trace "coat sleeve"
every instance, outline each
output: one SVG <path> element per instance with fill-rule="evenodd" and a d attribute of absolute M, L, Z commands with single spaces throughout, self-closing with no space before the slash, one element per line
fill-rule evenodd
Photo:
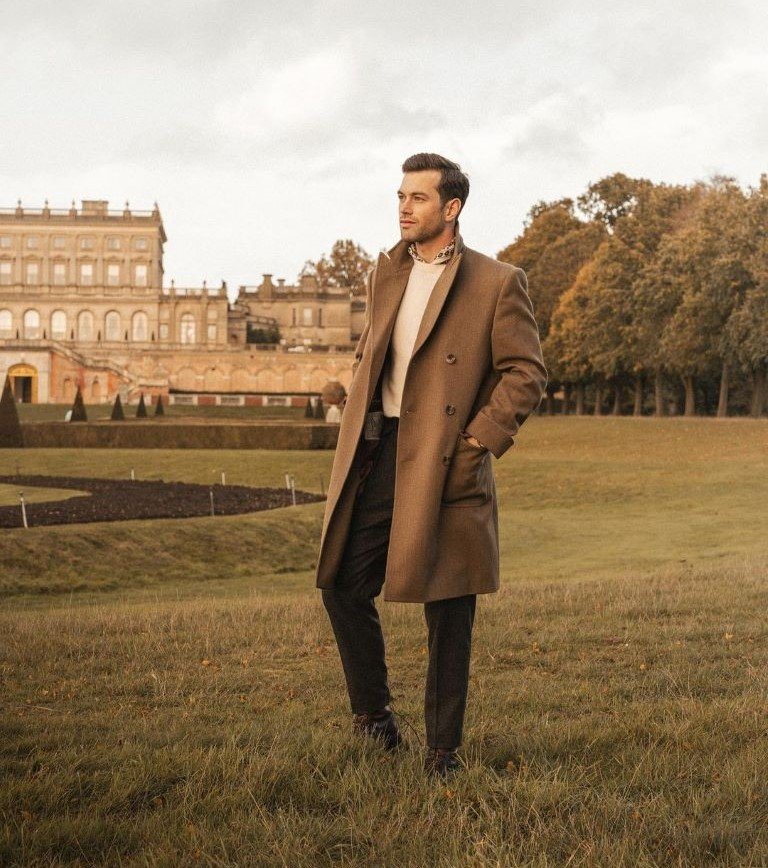
<path fill-rule="evenodd" d="M 543 362 L 538 332 L 530 299 L 527 292 L 527 280 L 524 272 L 517 268 L 504 280 L 495 309 L 491 334 L 492 361 L 497 382 L 485 403 L 466 426 L 465 431 L 485 446 L 498 458 L 513 444 L 516 433 L 529 414 L 538 407 L 547 382 L 547 372 Z"/>

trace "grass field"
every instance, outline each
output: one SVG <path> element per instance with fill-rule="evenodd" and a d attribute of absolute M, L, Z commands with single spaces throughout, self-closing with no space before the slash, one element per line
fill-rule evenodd
<path fill-rule="evenodd" d="M 395 758 L 351 738 L 338 656 L 310 576 L 323 506 L 312 505 L 249 516 L 5 531 L 1 534 L 0 699 L 0 864 L 39 865 L 653 865 L 768 865 L 768 564 L 764 510 L 768 491 L 768 425 L 751 420 L 549 419 L 531 419 L 515 448 L 497 464 L 503 551 L 503 590 L 479 603 L 462 775 L 446 787 L 425 781 L 420 771 L 421 693 L 426 662 L 423 619 L 418 606 L 382 604 L 396 707 L 408 724 L 409 748 Z M 330 466 L 330 453 L 2 451 L 0 472 L 40 473 L 126 475 L 132 466 L 145 477 L 206 481 L 226 470 L 227 481 L 271 485 L 289 470 L 302 488 L 317 491 Z"/>

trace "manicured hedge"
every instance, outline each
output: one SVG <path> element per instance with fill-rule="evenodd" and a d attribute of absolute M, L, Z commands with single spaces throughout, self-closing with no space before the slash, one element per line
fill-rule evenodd
<path fill-rule="evenodd" d="M 128 448 L 180 448 L 259 449 L 335 449 L 339 430 L 337 425 L 297 423 L 218 423 L 206 420 L 205 424 L 177 423 L 167 420 L 158 423 L 125 421 L 118 424 L 107 421 L 79 423 L 54 422 L 22 423 L 24 444 L 28 447 L 59 448 L 92 448 L 105 447 Z"/>

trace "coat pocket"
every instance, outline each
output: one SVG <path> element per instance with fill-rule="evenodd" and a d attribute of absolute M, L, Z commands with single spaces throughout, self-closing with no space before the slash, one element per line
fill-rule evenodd
<path fill-rule="evenodd" d="M 442 503 L 446 506 L 479 506 L 490 500 L 492 489 L 492 473 L 490 461 L 490 451 L 473 446 L 460 436 L 450 464 L 442 496 Z"/>

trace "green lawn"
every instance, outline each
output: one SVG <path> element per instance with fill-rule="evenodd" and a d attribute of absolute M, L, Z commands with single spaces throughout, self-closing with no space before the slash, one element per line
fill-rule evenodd
<path fill-rule="evenodd" d="M 15 505 L 20 505 L 20 495 L 23 491 L 25 503 L 37 503 L 58 501 L 85 494 L 86 492 L 69 489 L 64 489 L 24 486 L 5 484 L 0 483 L 0 506 Z"/>
<path fill-rule="evenodd" d="M 248 516 L 0 531 L 2 608 L 0 622 L 0 865 L 474 866 L 768 865 L 768 569 L 764 509 L 768 492 L 768 425 L 762 420 L 534 419 L 497 467 L 503 552 L 503 589 L 479 603 L 462 775 L 448 786 L 425 782 L 420 769 L 421 696 L 427 658 L 420 606 L 382 604 L 396 709 L 408 723 L 409 748 L 393 758 L 352 739 L 337 652 L 311 579 L 323 505 L 317 504 Z M 292 470 L 300 487 L 317 490 L 332 461 L 329 453 L 3 450 L 0 472 L 20 462 L 22 473 L 129 475 L 208 481 L 225 469 L 228 481 L 270 485 Z"/>

